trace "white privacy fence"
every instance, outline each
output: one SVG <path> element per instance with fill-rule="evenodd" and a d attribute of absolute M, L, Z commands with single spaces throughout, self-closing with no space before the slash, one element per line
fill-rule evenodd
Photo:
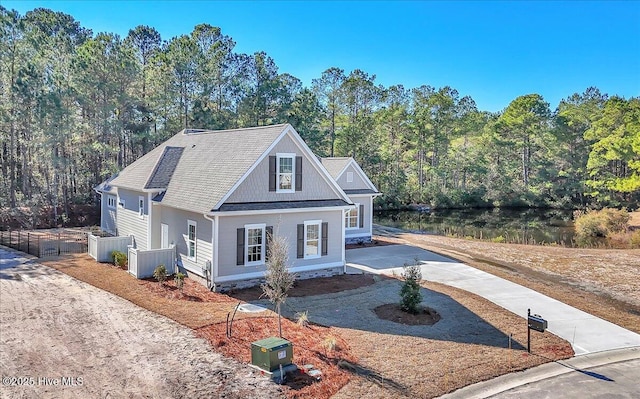
<path fill-rule="evenodd" d="M 164 249 L 139 250 L 130 246 L 128 249 L 128 258 L 129 272 L 138 278 L 143 278 L 152 277 L 154 269 L 160 265 L 165 265 L 168 275 L 175 274 L 176 256 L 175 246 Z"/>
<path fill-rule="evenodd" d="M 132 238 L 130 236 L 120 237 L 99 237 L 89 233 L 88 236 L 88 252 L 91 257 L 100 262 L 109 262 L 113 261 L 112 252 L 116 250 L 125 253 L 127 253 L 128 246 L 130 246 L 132 242 Z"/>

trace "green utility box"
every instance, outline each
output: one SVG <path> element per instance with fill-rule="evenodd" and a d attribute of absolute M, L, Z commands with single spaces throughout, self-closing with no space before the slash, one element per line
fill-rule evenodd
<path fill-rule="evenodd" d="M 293 351 L 293 346 L 291 342 L 281 338 L 275 337 L 268 338 L 253 342 L 251 348 L 251 354 L 252 364 L 264 370 L 271 372 L 279 369 L 280 365 L 285 366 L 292 363 Z"/>

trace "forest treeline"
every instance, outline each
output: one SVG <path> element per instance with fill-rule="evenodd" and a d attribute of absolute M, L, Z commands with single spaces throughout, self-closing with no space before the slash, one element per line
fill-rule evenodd
<path fill-rule="evenodd" d="M 384 87 L 376 82 L 376 76 L 358 69 L 348 72 L 336 67 L 327 69 L 306 88 L 297 77 L 279 71 L 275 61 L 264 52 L 245 54 L 234 52 L 235 42 L 218 28 L 206 24 L 196 25 L 192 32 L 165 41 L 153 27 L 135 26 L 124 38 L 112 33 L 93 33 L 69 15 L 41 8 L 22 14 L 0 7 L 0 120 L 1 150 L 0 207 L 59 206 L 67 214 L 69 204 L 90 204 L 95 199 L 92 188 L 183 128 L 223 129 L 290 122 L 319 156 L 353 156 L 385 195 L 377 199 L 379 207 L 390 208 L 416 203 L 445 207 L 482 206 L 591 207 L 612 206 L 637 206 L 640 196 L 640 99 L 610 96 L 593 87 L 566 97 L 553 110 L 540 94 L 527 94 L 516 98 L 499 113 L 480 111 L 471 97 L 460 95 L 453 87 Z"/>

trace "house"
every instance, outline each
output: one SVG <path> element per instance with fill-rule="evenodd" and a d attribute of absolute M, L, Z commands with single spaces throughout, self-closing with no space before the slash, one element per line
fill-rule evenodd
<path fill-rule="evenodd" d="M 350 244 L 371 242 L 372 235 L 373 213 L 373 199 L 380 194 L 375 186 L 354 159 L 350 157 L 333 157 L 329 158 L 322 158 L 321 161 L 331 176 L 348 196 L 354 207 L 346 211 L 345 220 L 345 243 Z"/>
<path fill-rule="evenodd" d="M 343 273 L 345 266 L 345 222 L 361 235 L 368 228 L 369 238 L 371 221 L 360 221 L 363 211 L 355 207 L 351 198 L 366 198 L 359 203 L 369 210 L 371 193 L 345 192 L 324 165 L 313 153 L 290 124 L 217 131 L 186 129 L 178 133 L 96 188 L 101 197 L 101 228 L 117 236 L 130 236 L 134 255 L 174 247 L 177 265 L 191 277 L 200 280 L 212 289 L 223 289 L 255 285 L 264 277 L 270 234 L 285 236 L 289 243 L 290 270 L 303 278 Z M 346 162 L 346 172 L 353 171 L 371 192 L 375 188 L 354 161 Z M 357 187 L 345 176 L 345 187 L 349 190 L 364 190 Z M 355 208 L 357 223 L 351 220 Z"/>

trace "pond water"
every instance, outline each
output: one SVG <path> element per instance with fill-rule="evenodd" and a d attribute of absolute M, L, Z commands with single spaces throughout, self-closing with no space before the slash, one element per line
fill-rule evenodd
<path fill-rule="evenodd" d="M 500 242 L 538 244 L 556 244 L 566 246 L 573 246 L 574 230 L 571 210 L 541 209 L 513 209 L 495 208 L 491 209 L 437 209 L 430 212 L 408 211 L 378 211 L 374 213 L 374 223 L 420 233 L 458 236 L 490 240 Z"/>

